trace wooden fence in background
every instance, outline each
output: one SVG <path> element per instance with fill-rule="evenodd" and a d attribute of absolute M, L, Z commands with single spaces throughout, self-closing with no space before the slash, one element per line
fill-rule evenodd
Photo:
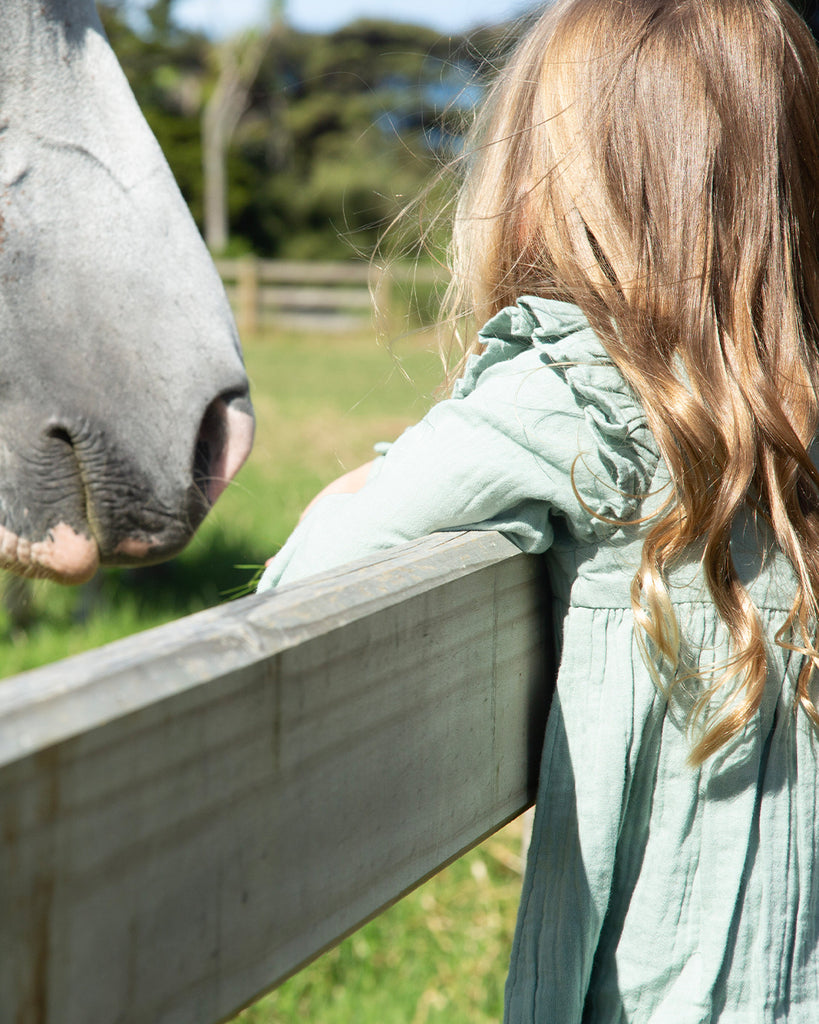
<path fill-rule="evenodd" d="M 415 264 L 394 264 L 385 270 L 367 262 L 327 262 L 262 260 L 252 256 L 239 259 L 221 259 L 215 261 L 233 309 L 241 336 L 272 328 L 339 332 L 372 328 L 374 315 L 388 334 L 407 310 L 409 292 L 414 288 L 441 289 L 445 278 L 443 270 Z"/>
<path fill-rule="evenodd" d="M 548 603 L 542 559 L 524 555 L 496 533 L 438 535 L 268 595 L 249 597 L 5 681 L 0 688 L 0 1024 L 218 1024 L 523 810 L 533 799 L 542 732 L 551 686 Z"/>

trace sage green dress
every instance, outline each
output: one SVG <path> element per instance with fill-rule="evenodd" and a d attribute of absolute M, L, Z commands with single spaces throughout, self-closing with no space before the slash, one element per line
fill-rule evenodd
<path fill-rule="evenodd" d="M 547 727 L 535 822 L 506 991 L 506 1024 L 685 1024 L 819 1021 L 819 867 L 817 863 L 817 739 L 805 715 L 792 709 L 799 659 L 772 642 L 794 598 L 794 575 L 760 523 L 746 517 L 733 531 L 732 554 L 769 637 L 769 680 L 761 710 L 740 736 L 698 769 L 689 767 L 685 715 L 697 685 L 680 684 L 669 704 L 654 683 L 635 643 L 630 592 L 647 526 L 630 522 L 656 509 L 668 494 L 668 476 L 638 403 L 576 306 L 527 297 L 492 319 L 481 332 L 486 350 L 471 360 L 453 395 L 397 440 L 360 493 L 327 497 L 305 518 L 268 569 L 261 590 L 439 530 L 498 529 L 528 552 L 548 552 L 561 668 Z M 684 661 L 706 675 L 729 651 L 694 552 L 668 581 L 684 640 Z"/>

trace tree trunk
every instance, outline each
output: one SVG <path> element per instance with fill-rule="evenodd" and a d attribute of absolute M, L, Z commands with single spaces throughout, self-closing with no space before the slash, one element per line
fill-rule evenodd
<path fill-rule="evenodd" d="M 204 106 L 202 120 L 202 140 L 204 187 L 204 230 L 205 240 L 212 253 L 219 254 L 225 251 L 229 237 L 226 159 L 231 139 L 247 105 L 248 96 L 276 27 L 272 25 L 264 34 L 232 40 L 222 44 L 218 51 L 221 65 L 216 85 L 210 98 Z"/>

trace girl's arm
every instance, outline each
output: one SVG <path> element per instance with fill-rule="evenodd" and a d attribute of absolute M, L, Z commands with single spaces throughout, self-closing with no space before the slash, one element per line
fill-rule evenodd
<path fill-rule="evenodd" d="M 296 529 L 264 573 L 259 590 L 306 577 L 438 531 L 481 529 L 501 531 L 526 552 L 544 552 L 553 540 L 553 516 L 557 514 L 581 543 L 593 542 L 614 530 L 613 522 L 630 519 L 648 487 L 659 458 L 642 409 L 575 306 L 528 299 L 495 317 L 481 334 L 488 347 L 456 386 L 454 397 L 435 405 L 419 424 L 404 432 L 383 456 L 334 482 L 308 509 Z"/>
<path fill-rule="evenodd" d="M 330 485 L 309 507 L 287 543 L 269 564 L 258 589 L 266 590 L 438 531 L 478 528 L 502 530 L 525 550 L 542 551 L 551 543 L 550 506 L 573 496 L 568 479 L 577 450 L 579 412 L 572 396 L 560 385 L 561 397 L 549 394 L 554 375 L 531 350 L 494 373 L 483 375 L 480 384 L 466 397 L 442 401 L 390 446 L 388 453 Z"/>

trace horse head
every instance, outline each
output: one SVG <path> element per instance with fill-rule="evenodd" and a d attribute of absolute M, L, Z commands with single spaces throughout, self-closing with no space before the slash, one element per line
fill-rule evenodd
<path fill-rule="evenodd" d="M 252 439 L 252 413 L 237 334 L 220 280 L 156 142 L 143 119 L 104 34 L 92 0 L 4 0 L 0 17 L 0 565 L 23 573 L 74 582 L 88 578 L 99 565 L 155 561 L 174 554 L 188 541 L 210 506 L 247 456 Z"/>

